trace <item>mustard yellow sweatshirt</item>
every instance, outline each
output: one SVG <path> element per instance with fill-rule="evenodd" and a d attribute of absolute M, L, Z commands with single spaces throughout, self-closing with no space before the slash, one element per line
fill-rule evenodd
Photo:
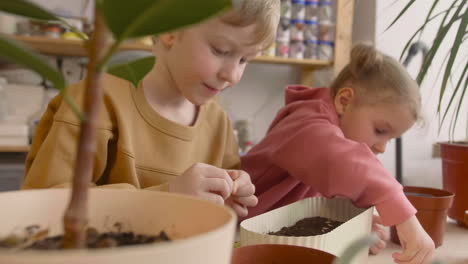
<path fill-rule="evenodd" d="M 167 182 L 180 175 L 194 163 L 201 162 L 228 169 L 239 168 L 240 162 L 237 145 L 229 119 L 218 103 L 214 100 L 200 107 L 197 119 L 193 126 L 183 126 L 169 120 L 155 112 L 146 100 L 143 90 L 122 79 L 106 74 L 103 81 L 104 97 L 99 117 L 96 152 L 94 156 L 94 165 L 92 185 L 101 185 L 118 188 L 147 188 L 159 190 L 167 190 Z M 59 187 L 71 186 L 79 135 L 79 120 L 59 95 L 51 101 L 37 128 L 30 152 L 27 157 L 23 189 Z M 70 86 L 69 93 L 81 107 L 83 101 L 84 81 Z"/>

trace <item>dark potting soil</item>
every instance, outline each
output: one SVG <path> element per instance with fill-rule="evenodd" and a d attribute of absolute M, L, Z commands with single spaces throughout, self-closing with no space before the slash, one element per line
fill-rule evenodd
<path fill-rule="evenodd" d="M 120 231 L 99 233 L 95 228 L 87 228 L 87 246 L 89 249 L 106 248 L 145 244 L 172 241 L 164 231 L 157 235 L 151 235 L 135 234 L 132 232 L 122 232 Z M 41 239 L 29 244 L 25 247 L 21 240 L 17 244 L 0 240 L 0 248 L 17 248 L 41 250 L 56 250 L 62 248 L 63 235 L 57 235 L 59 236 L 48 237 Z"/>
<path fill-rule="evenodd" d="M 297 222 L 293 225 L 288 227 L 282 227 L 279 231 L 267 233 L 270 235 L 285 236 L 312 236 L 321 235 L 327 233 L 331 231 L 342 224 L 344 222 L 336 221 L 322 217 L 311 217 L 309 218 L 305 218 Z"/>

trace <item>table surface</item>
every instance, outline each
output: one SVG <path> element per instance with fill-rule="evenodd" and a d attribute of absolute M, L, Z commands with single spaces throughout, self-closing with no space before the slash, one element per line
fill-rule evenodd
<path fill-rule="evenodd" d="M 439 260 L 444 264 L 468 264 L 468 229 L 460 227 L 453 220 L 448 220 L 444 237 L 443 243 L 440 247 L 436 249 L 435 254 L 435 260 Z M 401 247 L 391 242 L 389 242 L 386 248 L 381 252 L 377 255 L 373 256 L 369 256 L 368 264 L 390 264 L 394 263 L 391 256 L 393 252 L 397 252 L 401 251 Z"/>

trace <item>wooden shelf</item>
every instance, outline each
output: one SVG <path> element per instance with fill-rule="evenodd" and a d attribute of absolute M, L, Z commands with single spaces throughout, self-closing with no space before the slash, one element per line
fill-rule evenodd
<path fill-rule="evenodd" d="M 0 152 L 16 152 L 20 153 L 24 152 L 25 153 L 29 152 L 30 148 L 30 146 L 29 145 L 25 145 L 23 146 L 0 146 Z"/>
<path fill-rule="evenodd" d="M 69 56 L 85 56 L 85 50 L 82 41 L 78 40 L 55 39 L 51 38 L 36 36 L 14 36 L 14 38 L 26 44 L 39 52 L 50 55 Z M 318 68 L 327 67 L 332 65 L 332 61 L 325 61 L 306 59 L 296 59 L 261 56 L 254 59 L 252 62 L 257 63 L 280 64 L 294 65 L 306 68 Z M 151 51 L 151 46 L 138 43 L 126 43 L 121 46 L 120 50 L 140 50 Z"/>

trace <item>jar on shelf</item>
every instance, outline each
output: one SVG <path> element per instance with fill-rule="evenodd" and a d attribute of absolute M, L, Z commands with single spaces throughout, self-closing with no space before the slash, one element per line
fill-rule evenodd
<path fill-rule="evenodd" d="M 318 39 L 322 41 L 334 41 L 335 39 L 335 28 L 334 24 L 330 21 L 320 21 L 318 25 Z"/>
<path fill-rule="evenodd" d="M 322 0 L 319 2 L 318 11 L 318 20 L 321 21 L 333 21 L 334 19 L 333 9 L 332 5 L 332 1 L 328 0 Z"/>
<path fill-rule="evenodd" d="M 289 41 L 290 39 L 290 30 L 291 24 L 290 19 L 286 18 L 281 18 L 278 26 L 276 40 L 284 42 L 285 41 Z"/>
<path fill-rule="evenodd" d="M 305 1 L 303 0 L 292 0 L 291 11 L 291 19 L 295 19 L 304 20 L 305 18 Z"/>
<path fill-rule="evenodd" d="M 290 58 L 299 59 L 304 59 L 304 55 L 305 49 L 304 41 L 291 41 L 289 51 L 289 56 Z"/>
<path fill-rule="evenodd" d="M 318 36 L 319 30 L 317 21 L 311 20 L 307 20 L 305 21 L 304 36 L 304 40 L 317 40 L 318 38 Z"/>
<path fill-rule="evenodd" d="M 319 40 L 306 40 L 305 43 L 305 47 L 304 58 L 307 59 L 318 59 L 318 58 Z"/>
<path fill-rule="evenodd" d="M 290 41 L 303 41 L 304 39 L 304 21 L 302 20 L 291 20 Z"/>
<path fill-rule="evenodd" d="M 319 59 L 322 60 L 329 61 L 333 60 L 334 52 L 334 42 L 328 41 L 319 41 L 318 56 Z"/>
<path fill-rule="evenodd" d="M 291 19 L 291 4 L 292 6 L 291 0 L 281 0 L 280 13 L 280 17 L 285 18 Z"/>
<path fill-rule="evenodd" d="M 276 56 L 279 57 L 287 58 L 289 55 L 289 41 L 277 41 L 276 44 Z"/>
<path fill-rule="evenodd" d="M 305 3 L 305 20 L 312 20 L 317 21 L 318 19 L 318 13 L 319 1 L 317 0 L 306 0 Z"/>
<path fill-rule="evenodd" d="M 61 30 L 60 26 L 58 25 L 54 25 L 50 24 L 52 25 L 47 25 L 42 28 L 44 36 L 48 37 L 49 38 L 60 38 Z"/>

